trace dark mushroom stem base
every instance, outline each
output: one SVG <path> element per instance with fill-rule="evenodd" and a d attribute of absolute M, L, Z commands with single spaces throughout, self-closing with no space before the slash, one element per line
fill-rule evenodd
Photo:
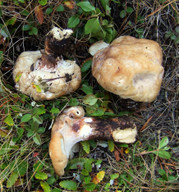
<path fill-rule="evenodd" d="M 127 143 L 131 143 L 135 142 L 137 134 L 137 129 L 135 124 L 128 116 L 118 118 L 106 119 L 107 120 L 93 118 L 89 117 L 84 117 L 85 113 L 82 107 L 72 107 L 65 110 L 56 120 L 53 126 L 52 131 L 51 139 L 49 147 L 49 152 L 54 168 L 56 172 L 60 176 L 64 174 L 64 169 L 68 163 L 68 159 L 70 155 L 72 147 L 78 142 L 93 139 L 112 140 L 116 142 Z"/>

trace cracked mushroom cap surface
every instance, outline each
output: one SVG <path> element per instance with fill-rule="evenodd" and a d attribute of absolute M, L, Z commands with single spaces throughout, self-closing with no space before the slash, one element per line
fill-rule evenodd
<path fill-rule="evenodd" d="M 93 57 L 92 70 L 93 75 L 101 86 L 105 89 L 126 99 L 129 98 L 135 101 L 146 102 L 153 102 L 159 93 L 163 76 L 164 70 L 162 66 L 162 50 L 158 43 L 154 41 L 146 39 L 139 39 L 129 36 L 123 36 L 116 39 L 107 47 L 98 51 Z"/>
<path fill-rule="evenodd" d="M 23 53 L 18 57 L 13 73 L 14 80 L 16 83 L 16 88 L 21 92 L 30 96 L 35 100 L 50 100 L 70 93 L 76 90 L 80 86 L 81 80 L 81 72 L 80 68 L 75 61 L 59 59 L 56 66 L 51 68 L 43 67 L 39 66 L 40 59 L 42 55 L 40 51 L 28 51 Z"/>
<path fill-rule="evenodd" d="M 80 68 L 75 61 L 68 60 L 64 60 L 62 56 L 63 51 L 64 47 L 68 48 L 68 37 L 72 34 L 72 30 L 62 30 L 56 27 L 55 27 L 46 35 L 45 46 L 45 50 L 37 51 L 27 51 L 20 54 L 16 61 L 15 66 L 13 70 L 13 77 L 16 84 L 16 89 L 25 94 L 31 96 L 35 100 L 50 100 L 70 93 L 75 91 L 80 86 L 81 80 L 81 72 Z"/>

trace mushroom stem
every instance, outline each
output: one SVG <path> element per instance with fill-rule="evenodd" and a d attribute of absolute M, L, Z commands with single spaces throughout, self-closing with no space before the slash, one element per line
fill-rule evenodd
<path fill-rule="evenodd" d="M 113 140 L 116 142 L 127 143 L 131 143 L 135 142 L 137 133 L 137 129 L 135 124 L 130 118 L 126 116 L 117 118 L 107 119 L 99 119 L 88 117 L 84 117 L 84 111 L 82 107 L 71 107 L 63 112 L 56 120 L 52 129 L 52 134 L 50 143 L 49 148 L 49 153 L 55 170 L 58 175 L 62 176 L 64 173 L 64 169 L 67 165 L 71 150 L 74 145 L 78 142 L 93 139 Z"/>
<path fill-rule="evenodd" d="M 65 46 L 69 47 L 68 46 L 69 42 L 71 43 L 71 39 L 70 41 L 69 38 L 73 32 L 71 29 L 62 29 L 55 27 L 52 30 L 47 33 L 45 40 L 45 49 L 41 51 L 42 55 L 40 64 L 40 68 L 47 66 L 47 68 L 53 68 L 57 65 L 57 61 L 60 60 L 61 55 L 63 54 L 65 50 Z"/>

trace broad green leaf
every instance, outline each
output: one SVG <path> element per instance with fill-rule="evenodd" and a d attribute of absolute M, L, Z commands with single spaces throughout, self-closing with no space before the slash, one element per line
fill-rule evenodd
<path fill-rule="evenodd" d="M 52 108 L 50 111 L 52 113 L 57 114 L 61 111 L 57 108 Z"/>
<path fill-rule="evenodd" d="M 36 27 L 32 27 L 31 32 L 33 33 L 31 34 L 38 35 L 38 29 Z M 38 92 L 38 91 L 37 90 L 37 92 Z"/>
<path fill-rule="evenodd" d="M 81 174 L 84 176 L 88 176 L 89 174 L 88 170 L 84 169 L 82 169 Z"/>
<path fill-rule="evenodd" d="M 100 22 L 99 24 L 99 19 L 97 18 L 93 18 L 89 20 L 88 20 L 86 24 L 85 25 L 85 34 L 96 33 L 100 31 L 101 29 Z"/>
<path fill-rule="evenodd" d="M 54 189 L 50 192 L 62 192 L 62 190 L 60 189 L 56 189 L 58 188 Z"/>
<path fill-rule="evenodd" d="M 110 140 L 108 140 L 108 147 L 111 152 L 115 151 L 114 150 L 114 142 Z"/>
<path fill-rule="evenodd" d="M 10 114 L 4 119 L 4 122 L 9 126 L 13 126 L 14 124 L 14 122 Z"/>
<path fill-rule="evenodd" d="M 115 174 L 111 174 L 110 177 L 112 180 L 116 179 L 120 176 L 119 175 L 118 173 L 113 173 Z"/>
<path fill-rule="evenodd" d="M 83 64 L 81 68 L 81 72 L 85 72 L 89 70 L 90 69 L 92 64 L 92 60 L 89 60 L 84 63 Z"/>
<path fill-rule="evenodd" d="M 90 145 L 88 141 L 82 141 L 81 143 L 84 151 L 88 154 L 90 151 Z"/>
<path fill-rule="evenodd" d="M 82 91 L 88 95 L 89 94 L 93 94 L 93 87 L 89 86 L 90 85 L 83 84 L 81 90 L 82 88 Z"/>
<path fill-rule="evenodd" d="M 123 18 L 126 16 L 126 11 L 124 10 L 123 9 L 120 13 L 120 17 Z"/>
<path fill-rule="evenodd" d="M 84 164 L 85 169 L 89 172 L 93 171 L 92 170 L 92 164 L 93 160 L 87 159 L 86 160 Z"/>
<path fill-rule="evenodd" d="M 17 17 L 15 16 L 11 18 L 6 22 L 7 27 L 9 25 L 14 25 L 17 19 Z"/>
<path fill-rule="evenodd" d="M 56 178 L 54 176 L 50 176 L 52 177 L 49 177 L 47 181 L 49 185 L 50 184 L 51 185 L 55 183 L 56 182 Z"/>
<path fill-rule="evenodd" d="M 20 176 L 24 176 L 27 171 L 28 165 L 27 161 L 23 161 L 19 164 L 18 164 L 14 171 L 16 173 L 20 175 Z"/>
<path fill-rule="evenodd" d="M 45 13 L 48 15 L 52 13 L 53 9 L 54 8 L 50 7 L 46 9 Z"/>
<path fill-rule="evenodd" d="M 42 144 L 41 143 L 41 140 L 40 135 L 36 133 L 34 137 L 33 135 L 33 141 L 38 145 Z"/>
<path fill-rule="evenodd" d="M 75 190 L 73 191 L 77 190 L 77 185 L 75 181 L 69 180 L 64 180 L 60 182 L 59 185 L 63 188 L 69 190 Z"/>
<path fill-rule="evenodd" d="M 133 8 L 129 7 L 127 7 L 126 12 L 128 13 L 132 13 L 134 11 Z"/>
<path fill-rule="evenodd" d="M 75 28 L 80 22 L 80 20 L 78 16 L 77 15 L 73 15 L 75 16 L 70 17 L 68 21 L 68 28 Z"/>
<path fill-rule="evenodd" d="M 46 173 L 38 171 L 37 173 L 36 171 L 35 177 L 36 179 L 41 180 L 46 180 L 48 177 Z"/>
<path fill-rule="evenodd" d="M 40 184 L 42 188 L 44 191 L 45 192 L 51 192 L 51 190 L 49 184 L 46 182 L 42 182 L 41 180 Z"/>
<path fill-rule="evenodd" d="M 29 25 L 23 25 L 22 28 L 23 31 L 27 31 L 30 30 L 31 26 Z"/>
<path fill-rule="evenodd" d="M 159 147 L 158 148 L 160 149 L 166 146 L 169 142 L 169 141 L 168 137 L 166 137 L 162 138 L 162 139 L 159 143 Z"/>
<path fill-rule="evenodd" d="M 170 159 L 171 157 L 170 153 L 164 150 L 161 150 L 157 151 L 151 152 L 157 155 L 162 158 L 166 159 Z"/>
<path fill-rule="evenodd" d="M 17 180 L 19 175 L 16 173 L 14 172 L 13 171 L 7 181 L 7 186 L 5 187 L 10 188 L 14 185 Z"/>
<path fill-rule="evenodd" d="M 28 16 L 30 14 L 29 11 L 25 10 L 21 11 L 20 14 L 24 16 Z"/>
<path fill-rule="evenodd" d="M 37 122 L 38 124 L 42 124 L 43 122 L 43 121 L 38 115 L 34 115 L 36 116 L 33 116 L 33 121 Z"/>
<path fill-rule="evenodd" d="M 73 159 L 68 162 L 67 169 L 78 169 L 78 167 L 81 167 L 81 169 L 84 165 L 86 161 L 86 158 L 76 158 L 78 159 Z"/>
<path fill-rule="evenodd" d="M 38 0 L 39 4 L 43 6 L 46 5 L 48 0 Z"/>
<path fill-rule="evenodd" d="M 31 120 L 32 116 L 31 114 L 25 114 L 21 119 L 21 124 L 23 122 L 27 122 Z"/>
<path fill-rule="evenodd" d="M 84 188 L 88 191 L 94 191 L 95 187 L 96 189 L 96 184 L 95 184 L 91 182 L 92 183 L 88 183 L 84 185 Z"/>
<path fill-rule="evenodd" d="M 56 9 L 56 11 L 61 12 L 65 11 L 64 10 L 64 9 L 63 5 L 59 5 Z"/>
<path fill-rule="evenodd" d="M 40 107 L 38 108 L 37 109 L 37 114 L 40 115 L 46 113 L 46 111 L 44 107 Z"/>
<path fill-rule="evenodd" d="M 42 162 L 39 161 L 37 162 L 33 165 L 34 171 L 38 171 L 42 170 L 43 166 Z"/>
<path fill-rule="evenodd" d="M 44 133 L 46 129 L 44 127 L 40 127 L 38 130 L 39 135 L 40 134 Z"/>
<path fill-rule="evenodd" d="M 0 29 L 0 35 L 1 35 L 6 38 L 9 37 L 8 32 L 5 30 L 1 28 Z"/>
<path fill-rule="evenodd" d="M 71 98 L 69 104 L 71 106 L 75 106 L 79 105 L 79 103 L 77 98 Z"/>
<path fill-rule="evenodd" d="M 83 99 L 83 103 L 89 105 L 94 105 L 97 101 L 98 99 L 94 96 L 96 95 L 86 95 Z"/>
<path fill-rule="evenodd" d="M 88 12 L 95 11 L 95 7 L 91 5 L 89 1 L 85 1 L 77 3 L 78 6 L 81 7 L 82 10 L 86 12 Z"/>

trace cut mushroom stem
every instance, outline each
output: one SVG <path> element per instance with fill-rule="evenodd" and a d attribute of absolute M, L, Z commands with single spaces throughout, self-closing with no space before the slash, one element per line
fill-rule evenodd
<path fill-rule="evenodd" d="M 137 134 L 137 129 L 135 124 L 128 116 L 118 118 L 106 119 L 99 119 L 88 117 L 84 117 L 84 111 L 82 107 L 71 107 L 63 112 L 56 120 L 53 126 L 52 131 L 51 139 L 49 147 L 49 152 L 52 162 L 54 168 L 57 174 L 61 177 L 64 173 L 64 169 L 67 165 L 71 150 L 74 145 L 78 142 L 93 139 L 112 140 L 116 142 L 127 143 L 131 143 L 135 142 Z"/>
<path fill-rule="evenodd" d="M 45 44 L 45 49 L 41 51 L 42 57 L 41 56 L 41 61 L 39 64 L 40 68 L 41 67 L 47 66 L 47 68 L 51 68 L 56 66 L 58 61 L 60 60 L 60 58 L 64 51 L 64 46 L 68 44 L 69 38 L 73 32 L 71 29 L 62 29 L 55 27 L 46 35 Z"/>

